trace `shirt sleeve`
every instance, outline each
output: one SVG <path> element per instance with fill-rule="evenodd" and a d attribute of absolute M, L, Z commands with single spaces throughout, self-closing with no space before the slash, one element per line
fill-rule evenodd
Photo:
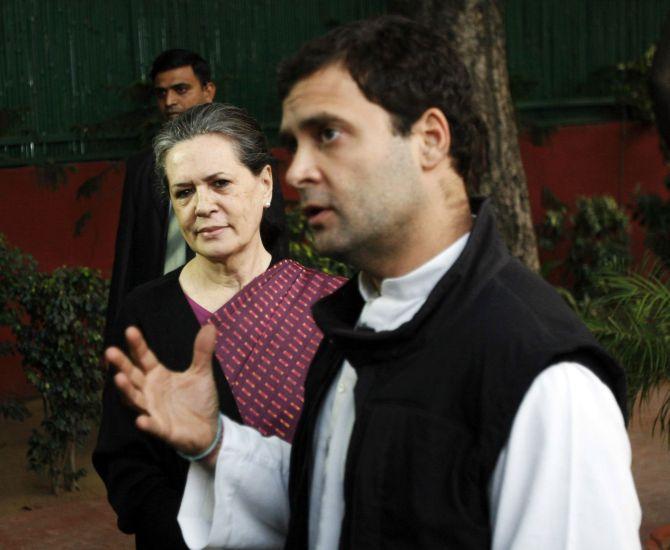
<path fill-rule="evenodd" d="M 252 428 L 238 424 L 224 416 L 224 437 L 213 474 L 196 462 L 190 466 L 178 519 L 186 543 L 191 549 L 212 548 L 233 548 L 276 549 L 283 548 L 289 521 L 288 478 L 291 445 L 276 437 L 265 437 Z"/>
<path fill-rule="evenodd" d="M 640 549 L 639 531 L 641 512 L 631 472 L 631 449 L 621 412 L 611 391 L 594 373 L 582 365 L 564 362 L 550 367 L 537 377 L 524 398 L 514 421 L 509 439 L 500 454 L 490 484 L 490 503 L 494 550 L 536 548 L 547 550 L 577 548 Z"/>

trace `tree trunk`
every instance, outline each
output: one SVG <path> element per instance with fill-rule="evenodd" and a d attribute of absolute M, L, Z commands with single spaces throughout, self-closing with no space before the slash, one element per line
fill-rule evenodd
<path fill-rule="evenodd" d="M 489 170 L 480 183 L 477 193 L 491 196 L 496 214 L 497 224 L 512 254 L 520 259 L 533 270 L 539 271 L 539 264 L 536 240 L 531 217 L 526 178 L 521 160 L 514 112 L 509 87 L 505 42 L 505 34 L 500 3 L 493 0 L 389 0 L 389 11 L 410 17 L 444 34 L 451 41 L 471 74 L 474 104 L 488 130 L 489 156 Z"/>
<path fill-rule="evenodd" d="M 75 477 L 76 467 L 76 447 L 75 436 L 68 440 L 68 441 L 65 453 L 65 461 L 63 469 L 64 490 L 71 492 L 79 489 L 79 487 Z"/>

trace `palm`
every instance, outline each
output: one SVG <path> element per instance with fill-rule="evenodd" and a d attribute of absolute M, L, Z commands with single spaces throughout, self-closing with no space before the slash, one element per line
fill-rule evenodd
<path fill-rule="evenodd" d="M 185 372 L 176 372 L 166 369 L 155 357 L 137 329 L 130 328 L 126 334 L 132 360 L 115 347 L 107 350 L 107 358 L 120 371 L 115 377 L 115 382 L 130 404 L 140 412 L 136 421 L 139 428 L 162 439 L 182 452 L 193 454 L 200 452 L 210 444 L 216 432 L 218 409 L 218 400 L 211 365 L 215 334 L 212 326 L 201 329 L 196 339 L 192 364 Z"/>

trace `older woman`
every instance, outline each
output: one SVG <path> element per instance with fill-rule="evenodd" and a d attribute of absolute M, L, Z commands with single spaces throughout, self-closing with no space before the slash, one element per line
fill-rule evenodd
<path fill-rule="evenodd" d="M 185 369 L 190 360 L 194 338 L 200 326 L 210 322 L 217 330 L 215 377 L 221 412 L 232 419 L 252 427 L 264 435 L 275 435 L 290 443 L 302 408 L 304 376 L 322 337 L 311 318 L 310 305 L 339 286 L 344 281 L 306 268 L 292 261 L 270 255 L 271 241 L 279 237 L 264 225 L 263 213 L 271 204 L 273 181 L 266 141 L 256 121 L 239 108 L 221 104 L 196 106 L 165 126 L 154 141 L 155 159 L 185 239 L 196 255 L 186 266 L 136 289 L 128 297 L 118 316 L 112 344 L 124 347 L 124 330 L 131 325 L 138 327 L 160 360 L 174 370 Z M 118 516 L 118 526 L 124 532 L 136 534 L 137 548 L 186 548 L 176 520 L 189 462 L 163 443 L 140 432 L 134 425 L 136 415 L 123 405 L 110 377 L 103 396 L 103 417 L 93 463 L 108 488 L 108 498 Z"/>

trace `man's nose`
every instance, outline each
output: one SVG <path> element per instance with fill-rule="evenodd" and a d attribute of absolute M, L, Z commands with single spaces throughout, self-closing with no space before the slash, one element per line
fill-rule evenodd
<path fill-rule="evenodd" d="M 306 147 L 298 147 L 291 161 L 286 174 L 286 180 L 289 185 L 298 189 L 307 185 L 316 183 L 319 179 L 319 171 L 316 160 L 313 153 Z"/>
<path fill-rule="evenodd" d="M 178 95 L 175 91 L 168 89 L 165 96 L 165 102 L 167 106 L 175 105 L 177 102 Z"/>

